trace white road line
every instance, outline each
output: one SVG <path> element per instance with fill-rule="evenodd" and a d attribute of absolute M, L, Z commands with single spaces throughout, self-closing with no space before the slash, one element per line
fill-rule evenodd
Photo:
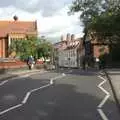
<path fill-rule="evenodd" d="M 0 111 L 0 115 L 2 115 L 12 110 L 22 106 L 22 104 L 18 104 L 18 105 L 11 107 L 1 112 Z"/>
<path fill-rule="evenodd" d="M 50 84 L 53 84 L 53 79 L 50 79 Z"/>
<path fill-rule="evenodd" d="M 100 75 L 106 75 L 102 72 L 99 72 Z"/>
<path fill-rule="evenodd" d="M 106 95 L 108 96 L 105 96 L 101 103 L 98 105 L 98 108 L 102 108 L 102 107 L 108 99 L 110 96 L 111 95 Z"/>
<path fill-rule="evenodd" d="M 61 73 L 63 74 L 56 77 L 50 79 L 50 84 L 53 84 L 54 82 L 54 80 L 61 78 L 67 75 L 65 73 Z"/>
<path fill-rule="evenodd" d="M 101 109 L 106 102 L 110 96 L 110 93 L 102 87 L 103 84 L 107 82 L 107 80 L 101 76 L 98 76 L 99 78 L 103 80 L 98 86 L 98 88 L 100 88 L 106 95 L 99 105 L 97 107 L 99 108 L 97 109 L 99 113 L 103 120 L 108 120 L 108 119 L 102 110 L 103 109 Z"/>
<path fill-rule="evenodd" d="M 100 76 L 97 76 L 100 78 L 105 81 L 107 81 L 104 77 Z"/>
<path fill-rule="evenodd" d="M 109 95 L 109 92 L 105 90 L 102 86 L 98 87 L 107 95 Z"/>
<path fill-rule="evenodd" d="M 50 79 L 55 80 L 63 77 L 67 75 L 65 73 L 61 73 L 63 74 L 56 77 Z"/>
<path fill-rule="evenodd" d="M 97 109 L 97 110 L 102 118 L 104 120 L 108 120 L 108 119 L 104 113 L 101 109 Z"/>
<path fill-rule="evenodd" d="M 102 81 L 98 86 L 99 87 L 103 85 L 106 81 Z"/>
<path fill-rule="evenodd" d="M 102 86 L 105 82 L 106 82 L 108 81 L 104 78 L 100 76 L 98 76 L 99 78 L 103 80 L 98 86 L 105 94 L 109 95 L 109 92 L 105 90 Z"/>
<path fill-rule="evenodd" d="M 49 86 L 51 86 L 51 84 L 47 84 L 47 85 L 42 86 L 38 88 L 31 90 L 30 91 L 31 93 L 41 89 L 45 88 Z"/>
<path fill-rule="evenodd" d="M 22 102 L 22 104 L 25 104 L 27 101 L 31 93 L 32 92 L 27 92 L 27 93 L 24 98 Z"/>
<path fill-rule="evenodd" d="M 64 73 L 62 73 L 62 76 L 66 76 L 66 74 Z"/>
<path fill-rule="evenodd" d="M 53 80 L 60 78 L 66 75 L 63 73 L 62 76 L 59 76 L 55 78 L 51 78 L 50 81 L 50 83 L 48 84 L 35 89 L 33 89 L 28 92 L 27 93 L 24 98 L 22 102 L 20 102 L 22 103 L 15 106 L 9 108 L 1 112 L 0 111 L 0 115 L 4 115 L 3 114 L 8 112 L 21 106 L 26 103 L 31 94 L 31 93 L 44 88 L 51 86 L 53 84 Z M 4 83 L 8 82 L 8 80 L 5 81 L 4 80 L 2 84 L 6 84 Z"/>
<path fill-rule="evenodd" d="M 8 82 L 8 80 L 6 80 L 2 82 L 1 81 L 0 86 L 1 86 Z"/>

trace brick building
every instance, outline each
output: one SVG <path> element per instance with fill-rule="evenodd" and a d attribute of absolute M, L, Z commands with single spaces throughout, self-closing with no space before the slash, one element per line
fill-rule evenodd
<path fill-rule="evenodd" d="M 92 48 L 91 46 L 92 50 L 93 54 L 92 52 L 93 56 L 93 57 L 98 58 L 100 58 L 98 57 L 102 54 L 106 54 L 105 53 L 109 54 L 110 51 L 109 48 L 110 43 L 106 41 L 99 40 L 99 39 L 95 37 L 91 37 L 90 35 L 89 39 L 90 38 Z"/>
<path fill-rule="evenodd" d="M 9 56 L 8 51 L 10 45 L 13 40 L 23 40 L 21 39 L 27 40 L 27 37 L 30 36 L 37 36 L 37 21 L 19 21 L 17 17 L 18 16 L 14 16 L 14 20 L 12 21 L 0 21 L 0 58 L 5 58 Z"/>

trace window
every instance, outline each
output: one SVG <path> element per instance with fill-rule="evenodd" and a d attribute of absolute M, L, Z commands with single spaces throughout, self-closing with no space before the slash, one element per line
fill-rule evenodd
<path fill-rule="evenodd" d="M 73 54 L 74 57 L 76 55 L 76 51 L 74 49 Z"/>
<path fill-rule="evenodd" d="M 72 51 L 71 49 L 70 54 L 71 58 L 73 56 Z"/>

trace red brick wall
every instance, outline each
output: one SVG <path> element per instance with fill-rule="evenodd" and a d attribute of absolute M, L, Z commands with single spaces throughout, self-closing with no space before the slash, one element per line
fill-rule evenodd
<path fill-rule="evenodd" d="M 14 62 L 10 61 L 12 62 L 0 62 L 0 68 L 18 68 L 26 66 L 26 63 L 25 62 L 17 61 L 12 61 Z"/>
<path fill-rule="evenodd" d="M 4 57 L 2 58 L 6 57 L 5 54 L 6 52 L 5 49 L 6 51 L 5 46 L 5 39 L 4 38 L 0 38 L 0 57 Z"/>
<path fill-rule="evenodd" d="M 0 62 L 0 69 L 5 68 L 5 69 L 14 68 L 21 68 L 27 66 L 27 64 L 28 63 L 17 60 L 14 60 L 16 61 L 4 62 Z M 36 65 L 37 64 L 43 64 L 43 62 L 41 61 L 37 61 Z"/>
<path fill-rule="evenodd" d="M 100 55 L 100 51 L 99 51 L 102 46 L 104 46 L 105 50 L 104 48 L 104 53 L 109 53 L 109 49 L 108 45 L 94 45 L 93 47 L 93 51 L 94 57 L 99 57 Z"/>

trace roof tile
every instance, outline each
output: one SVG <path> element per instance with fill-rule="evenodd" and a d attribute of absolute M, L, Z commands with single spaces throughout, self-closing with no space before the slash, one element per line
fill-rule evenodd
<path fill-rule="evenodd" d="M 0 21 L 0 37 L 3 37 L 10 33 L 14 33 L 12 32 L 17 33 L 15 32 L 20 33 L 26 33 L 33 32 L 37 32 L 36 27 L 36 22 L 34 21 Z"/>

